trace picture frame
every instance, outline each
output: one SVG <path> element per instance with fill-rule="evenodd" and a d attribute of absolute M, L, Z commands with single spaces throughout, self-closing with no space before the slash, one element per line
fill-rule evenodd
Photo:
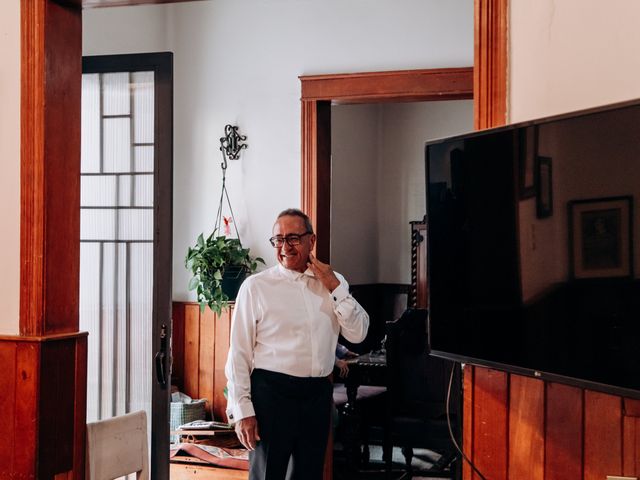
<path fill-rule="evenodd" d="M 605 198 L 575 200 L 568 203 L 569 215 L 569 227 L 570 267 L 571 275 L 574 280 L 587 279 L 624 278 L 633 277 L 633 263 L 632 218 L 633 200 L 631 196 L 618 196 Z"/>
<path fill-rule="evenodd" d="M 549 157 L 537 156 L 536 159 L 535 173 L 536 197 L 536 212 L 537 218 L 543 218 L 550 217 L 553 212 L 553 200 L 552 177 L 552 159 Z"/>
<path fill-rule="evenodd" d="M 536 195 L 535 172 L 535 161 L 537 154 L 538 132 L 537 126 L 522 127 L 518 131 L 518 148 L 520 199 L 532 198 Z"/>

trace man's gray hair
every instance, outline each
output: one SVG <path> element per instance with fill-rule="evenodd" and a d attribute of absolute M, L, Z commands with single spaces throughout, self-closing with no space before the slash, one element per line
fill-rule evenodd
<path fill-rule="evenodd" d="M 281 211 L 277 217 L 277 220 L 285 216 L 293 216 L 298 217 L 303 219 L 306 231 L 307 232 L 313 234 L 314 232 L 312 224 L 307 214 L 300 210 L 295 208 L 291 208 Z"/>

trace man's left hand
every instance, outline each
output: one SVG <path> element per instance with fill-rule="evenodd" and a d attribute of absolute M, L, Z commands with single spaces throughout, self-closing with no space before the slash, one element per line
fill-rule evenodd
<path fill-rule="evenodd" d="M 321 262 L 311 254 L 309 254 L 309 260 L 307 265 L 314 274 L 330 292 L 331 292 L 340 285 L 340 282 L 334 273 L 330 265 Z"/>

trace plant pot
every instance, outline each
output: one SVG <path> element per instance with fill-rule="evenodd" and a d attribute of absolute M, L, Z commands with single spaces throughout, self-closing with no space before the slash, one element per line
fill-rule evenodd
<path fill-rule="evenodd" d="M 233 265 L 225 267 L 221 285 L 222 290 L 229 298 L 229 300 L 235 300 L 239 289 L 242 283 L 246 278 L 248 273 L 246 267 Z"/>

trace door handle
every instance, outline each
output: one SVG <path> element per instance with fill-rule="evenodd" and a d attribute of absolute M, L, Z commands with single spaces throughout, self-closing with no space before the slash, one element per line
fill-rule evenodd
<path fill-rule="evenodd" d="M 167 328 L 166 324 L 161 325 L 160 340 L 160 347 L 159 351 L 155 354 L 156 371 L 156 375 L 157 381 L 162 387 L 166 387 L 167 383 Z"/>

